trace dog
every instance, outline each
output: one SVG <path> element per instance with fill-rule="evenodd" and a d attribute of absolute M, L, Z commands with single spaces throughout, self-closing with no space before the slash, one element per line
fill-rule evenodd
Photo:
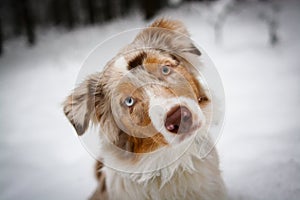
<path fill-rule="evenodd" d="M 99 125 L 100 156 L 96 165 L 97 189 L 90 199 L 186 199 L 215 200 L 226 199 L 226 191 L 219 167 L 218 154 L 211 141 L 205 137 L 211 114 L 211 98 L 207 88 L 197 70 L 197 60 L 202 54 L 198 48 L 194 45 L 186 28 L 181 21 L 160 18 L 139 33 L 131 43 L 123 48 L 104 68 L 102 72 L 95 73 L 87 77 L 66 99 L 64 103 L 64 113 L 74 127 L 79 136 L 83 135 L 91 125 Z M 212 146 L 211 150 L 205 158 L 200 156 L 205 141 Z"/>

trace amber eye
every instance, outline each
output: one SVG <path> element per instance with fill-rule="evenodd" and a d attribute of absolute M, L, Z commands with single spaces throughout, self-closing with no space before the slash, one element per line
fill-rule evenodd
<path fill-rule="evenodd" d="M 163 75 L 167 75 L 170 74 L 171 70 L 169 66 L 166 65 L 162 67 L 162 73 Z"/>
<path fill-rule="evenodd" d="M 124 102 L 126 106 L 130 107 L 134 105 L 135 101 L 132 97 L 127 97 Z"/>

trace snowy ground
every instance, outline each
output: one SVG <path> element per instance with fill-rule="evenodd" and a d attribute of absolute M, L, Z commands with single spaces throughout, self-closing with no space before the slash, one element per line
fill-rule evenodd
<path fill-rule="evenodd" d="M 221 166 L 231 199 L 300 199 L 300 193 L 300 88 L 300 38 L 300 3 L 285 1 L 281 8 L 280 19 L 280 44 L 272 49 L 268 44 L 265 25 L 254 16 L 237 14 L 229 19 L 224 31 L 224 44 L 215 46 L 212 28 L 200 19 L 196 6 L 185 6 L 178 10 L 166 10 L 162 14 L 177 18 L 185 22 L 196 42 L 202 46 L 214 61 L 223 79 L 227 101 L 227 115 L 223 133 L 218 145 L 221 161 Z M 63 115 L 60 103 L 73 87 L 81 64 L 88 53 L 94 46 L 108 37 L 123 30 L 145 26 L 140 17 L 135 15 L 100 27 L 87 27 L 68 32 L 53 30 L 41 32 L 39 44 L 28 50 L 21 38 L 8 42 L 4 54 L 0 59 L 0 171 L 0 199 L 86 199 L 93 190 L 96 183 L 93 177 L 93 159 L 82 147 L 71 126 Z"/>

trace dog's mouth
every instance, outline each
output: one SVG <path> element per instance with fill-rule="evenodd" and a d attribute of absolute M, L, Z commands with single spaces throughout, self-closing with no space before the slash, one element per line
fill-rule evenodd
<path fill-rule="evenodd" d="M 177 134 L 186 134 L 192 132 L 194 128 L 193 125 L 193 119 L 192 112 L 185 106 L 184 106 L 179 105 L 175 106 L 167 113 L 165 121 L 165 127 L 170 133 Z"/>

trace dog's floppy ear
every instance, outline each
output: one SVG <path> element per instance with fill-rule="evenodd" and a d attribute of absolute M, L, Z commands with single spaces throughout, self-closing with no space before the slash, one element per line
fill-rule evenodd
<path fill-rule="evenodd" d="M 201 54 L 200 50 L 196 47 L 195 46 L 192 42 L 190 44 L 183 49 L 182 50 L 183 53 L 189 53 L 194 54 L 198 56 L 202 55 Z"/>
<path fill-rule="evenodd" d="M 170 35 L 170 37 L 169 38 L 173 40 L 168 42 L 167 41 L 169 40 L 165 40 L 165 39 L 160 42 L 165 43 L 169 43 L 165 45 L 167 46 L 171 46 L 172 50 L 176 50 L 176 49 L 183 53 L 191 53 L 196 55 L 200 57 L 201 53 L 198 48 L 194 45 L 192 40 L 190 39 L 190 35 L 187 29 L 184 24 L 180 21 L 176 20 L 171 20 L 163 18 L 160 18 L 156 20 L 150 25 L 150 27 L 167 29 L 175 32 L 175 36 Z"/>
<path fill-rule="evenodd" d="M 100 74 L 94 74 L 84 81 L 78 87 L 74 89 L 73 93 L 67 97 L 63 104 L 63 109 L 66 116 L 71 123 L 74 127 L 78 135 L 82 135 L 87 129 L 91 120 L 96 120 L 95 111 L 96 102 L 103 96 L 100 82 Z"/>

